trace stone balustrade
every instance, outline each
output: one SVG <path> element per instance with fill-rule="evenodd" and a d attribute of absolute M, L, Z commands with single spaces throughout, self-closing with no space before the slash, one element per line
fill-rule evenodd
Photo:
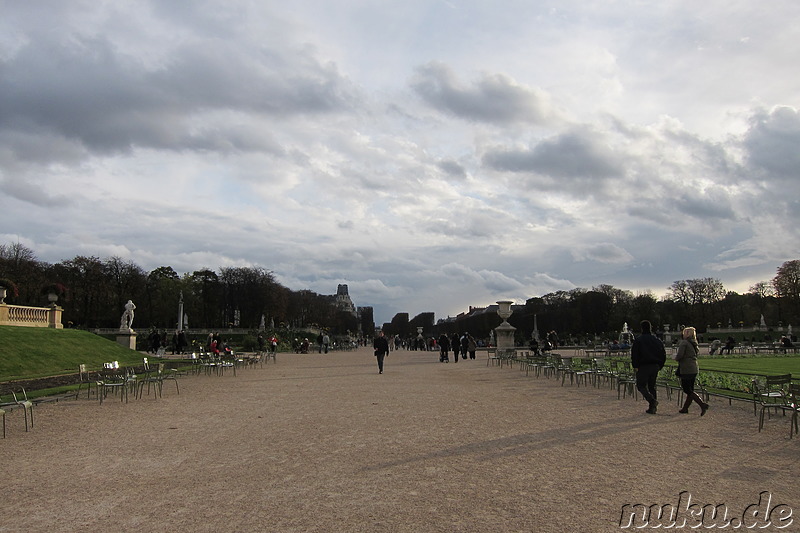
<path fill-rule="evenodd" d="M 63 309 L 57 306 L 53 306 L 48 308 L 42 307 L 35 307 L 0 304 L 0 325 L 18 326 L 25 327 L 47 327 L 59 329 L 63 328 L 61 320 Z"/>

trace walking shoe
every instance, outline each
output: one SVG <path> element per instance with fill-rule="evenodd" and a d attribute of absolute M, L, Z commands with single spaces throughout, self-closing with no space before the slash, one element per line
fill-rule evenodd
<path fill-rule="evenodd" d="M 645 411 L 647 414 L 651 414 L 653 415 L 657 414 L 657 411 L 655 407 L 651 407 Z"/>
<path fill-rule="evenodd" d="M 688 414 L 688 408 L 683 408 L 678 411 L 678 412 L 684 414 Z"/>
<path fill-rule="evenodd" d="M 709 408 L 709 404 L 707 403 L 701 405 L 701 413 L 700 415 L 701 417 L 705 415 Z"/>

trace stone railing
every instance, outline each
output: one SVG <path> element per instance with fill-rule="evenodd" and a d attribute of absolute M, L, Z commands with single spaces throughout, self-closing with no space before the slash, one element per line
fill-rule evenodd
<path fill-rule="evenodd" d="M 61 321 L 63 309 L 57 306 L 53 306 L 48 308 L 40 307 L 34 307 L 0 304 L 0 325 L 18 326 L 25 327 L 47 327 L 59 329 L 63 328 Z"/>

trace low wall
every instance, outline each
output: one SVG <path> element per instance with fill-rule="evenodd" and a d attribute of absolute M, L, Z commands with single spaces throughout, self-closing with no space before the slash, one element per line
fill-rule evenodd
<path fill-rule="evenodd" d="M 64 328 L 61 321 L 63 309 L 59 307 L 55 306 L 47 308 L 10 305 L 6 304 L 0 304 L 0 325 L 16 326 L 23 327 L 48 327 L 58 329 Z"/>

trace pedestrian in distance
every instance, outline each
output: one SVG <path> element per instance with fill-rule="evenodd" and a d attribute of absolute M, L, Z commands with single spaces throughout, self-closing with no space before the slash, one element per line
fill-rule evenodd
<path fill-rule="evenodd" d="M 477 343 L 473 336 L 469 334 L 466 334 L 468 341 L 468 349 L 469 357 L 472 361 L 476 359 Z"/>
<path fill-rule="evenodd" d="M 383 374 L 384 362 L 384 358 L 388 355 L 390 350 L 388 341 L 385 336 L 383 331 L 380 331 L 378 335 L 373 342 L 374 354 L 377 359 L 377 362 L 379 370 L 379 374 Z"/>
<path fill-rule="evenodd" d="M 324 354 L 327 354 L 329 349 L 330 342 L 330 338 L 328 334 L 326 333 L 325 333 L 322 338 L 322 350 Z"/>
<path fill-rule="evenodd" d="M 439 338 L 438 343 L 440 350 L 440 362 L 449 363 L 449 358 L 450 342 L 447 335 L 443 333 Z"/>
<path fill-rule="evenodd" d="M 647 320 L 642 320 L 641 325 L 641 335 L 634 340 L 631 350 L 631 363 L 636 375 L 636 388 L 648 402 L 649 406 L 645 413 L 656 415 L 658 406 L 656 385 L 657 375 L 666 362 L 666 351 L 662 341 L 652 334 L 652 324 Z"/>
<path fill-rule="evenodd" d="M 459 358 L 460 348 L 460 341 L 458 333 L 453 333 L 450 340 L 451 347 L 454 353 L 454 362 L 458 362 Z"/>
<path fill-rule="evenodd" d="M 469 345 L 469 335 L 466 331 L 460 338 L 461 350 L 462 359 L 467 359 L 468 355 Z"/>

